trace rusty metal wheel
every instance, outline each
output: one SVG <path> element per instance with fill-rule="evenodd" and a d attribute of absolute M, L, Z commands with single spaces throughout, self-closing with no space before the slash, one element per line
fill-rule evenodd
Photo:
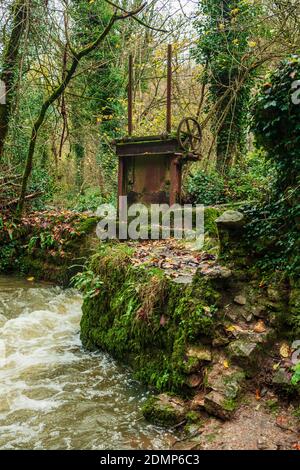
<path fill-rule="evenodd" d="M 202 138 L 202 132 L 201 127 L 199 123 L 195 118 L 191 117 L 186 117 L 179 123 L 177 134 L 178 142 L 181 148 L 186 152 L 195 153 L 195 154 L 199 153 L 199 150 Z"/>

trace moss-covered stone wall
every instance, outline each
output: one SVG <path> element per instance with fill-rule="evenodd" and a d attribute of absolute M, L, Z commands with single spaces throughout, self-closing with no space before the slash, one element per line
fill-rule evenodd
<path fill-rule="evenodd" d="M 125 244 L 104 245 L 97 255 L 93 257 L 89 268 L 94 275 L 84 301 L 81 325 L 81 339 L 87 348 L 101 348 L 121 360 L 130 363 L 133 367 L 137 378 L 159 390 L 173 390 L 188 389 L 188 377 L 195 370 L 199 371 L 205 362 L 192 357 L 187 357 L 187 347 L 200 342 L 204 345 L 211 343 L 216 321 L 214 315 L 220 300 L 218 281 L 196 275 L 191 284 L 179 284 L 165 277 L 163 270 L 142 265 L 134 267 L 131 260 L 132 251 Z M 93 285 L 97 286 L 93 291 Z"/>
<path fill-rule="evenodd" d="M 201 261 L 195 272 L 185 283 L 169 276 L 158 261 L 154 264 L 140 260 L 142 249 L 139 243 L 102 243 L 82 274 L 78 278 L 78 287 L 82 287 L 84 293 L 83 314 L 81 322 L 81 338 L 85 348 L 105 350 L 120 361 L 130 365 L 136 378 L 163 394 L 151 399 L 145 406 L 145 416 L 158 423 L 163 422 L 166 414 L 168 423 L 182 420 L 182 416 L 195 411 L 203 410 L 222 419 L 229 419 L 238 408 L 243 390 L 264 378 L 270 387 L 280 393 L 299 394 L 299 385 L 295 378 L 295 369 L 290 359 L 293 352 L 292 341 L 296 339 L 290 327 L 297 305 L 297 285 L 291 292 L 286 282 L 276 280 L 274 276 L 265 279 L 248 255 L 242 241 L 242 214 L 230 212 L 217 220 L 218 232 L 212 219 L 218 214 L 212 212 L 210 221 L 206 220 L 206 231 L 213 235 L 215 242 L 220 237 L 221 248 L 218 260 L 209 249 L 215 244 L 207 241 L 199 255 Z M 181 396 L 182 401 L 174 400 L 174 393 Z M 153 241 L 153 256 L 158 255 Z M 184 253 L 185 249 L 183 244 L 180 249 Z M 171 398 L 165 392 L 173 394 Z M 277 378 L 278 369 L 281 375 Z"/>
<path fill-rule="evenodd" d="M 0 229 L 0 272 L 11 272 L 31 276 L 37 279 L 49 281 L 62 285 L 67 286 L 72 276 L 83 269 L 83 266 L 99 242 L 96 236 L 96 226 L 99 218 L 90 215 L 68 211 L 44 211 L 42 212 L 34 212 L 17 221 L 2 219 Z"/>

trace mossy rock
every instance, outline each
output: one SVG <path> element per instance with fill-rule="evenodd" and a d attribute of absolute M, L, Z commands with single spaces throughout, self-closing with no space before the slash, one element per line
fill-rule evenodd
<path fill-rule="evenodd" d="M 220 296 L 214 281 L 199 274 L 195 275 L 191 284 L 179 284 L 166 277 L 163 270 L 144 265 L 134 266 L 132 262 L 132 249 L 121 243 L 110 243 L 103 245 L 97 254 L 90 261 L 89 269 L 102 284 L 95 294 L 89 290 L 89 294 L 85 296 L 81 326 L 81 338 L 84 346 L 91 349 L 99 348 L 108 352 L 118 359 L 131 365 L 137 378 L 161 391 L 170 391 L 184 393 L 190 393 L 186 384 L 187 376 L 197 364 L 190 363 L 186 353 L 189 347 L 200 344 L 203 338 L 208 342 L 212 340 L 217 319 L 215 313 Z"/>
<path fill-rule="evenodd" d="M 232 341 L 227 348 L 228 353 L 231 358 L 237 362 L 244 364 L 253 364 L 257 358 L 259 350 L 259 343 L 255 342 L 250 339 L 237 339 L 239 340 Z"/>
<path fill-rule="evenodd" d="M 142 408 L 143 415 L 148 421 L 154 424 L 165 426 L 173 426 L 180 423 L 184 421 L 186 416 L 187 410 L 184 401 L 176 397 L 169 396 L 168 394 L 161 394 L 159 395 L 150 397 L 146 402 Z"/>
<path fill-rule="evenodd" d="M 204 226 L 205 232 L 208 236 L 213 238 L 218 239 L 218 231 L 217 227 L 216 220 L 220 215 L 220 210 L 215 208 L 206 207 L 204 210 Z"/>
<path fill-rule="evenodd" d="M 211 348 L 207 346 L 199 345 L 195 345 L 189 347 L 186 352 L 186 361 L 184 365 L 184 371 L 189 374 L 196 372 L 206 363 L 211 361 L 212 357 Z"/>
<path fill-rule="evenodd" d="M 204 407 L 207 412 L 224 420 L 230 419 L 237 408 L 245 379 L 245 373 L 241 368 L 231 365 L 228 369 L 223 366 L 224 358 L 213 365 L 207 372 L 205 383 L 206 389 L 210 391 L 204 398 Z"/>
<path fill-rule="evenodd" d="M 68 226 L 69 232 L 66 233 L 65 238 L 58 241 L 55 238 L 55 221 L 63 220 L 63 215 L 60 215 L 55 218 L 51 227 L 44 230 L 42 226 L 24 230 L 22 227 L 14 234 L 14 248 L 6 270 L 14 272 L 17 271 L 24 275 L 29 275 L 33 276 L 37 279 L 53 282 L 64 286 L 68 286 L 72 277 L 77 273 L 82 270 L 84 265 L 88 258 L 100 243 L 95 233 L 98 218 L 93 216 L 92 217 L 74 213 L 74 219 L 72 215 L 73 231 L 71 228 L 71 222 Z M 49 247 L 47 244 L 43 245 L 43 237 L 49 237 Z"/>
<path fill-rule="evenodd" d="M 235 264 L 235 266 L 242 268 L 249 268 L 249 262 L 248 249 L 246 246 L 244 239 L 244 233 L 245 219 L 244 215 L 240 212 L 232 210 L 228 210 L 216 219 L 220 244 L 220 258 Z"/>
<path fill-rule="evenodd" d="M 97 225 L 99 221 L 99 217 L 93 216 L 88 216 L 90 217 L 83 218 L 78 224 L 76 228 L 82 235 L 85 235 L 90 233 L 95 230 Z"/>
<path fill-rule="evenodd" d="M 233 414 L 237 407 L 237 403 L 236 400 L 227 398 L 221 393 L 215 391 L 211 391 L 208 395 L 205 396 L 204 401 L 205 410 L 210 414 L 219 418 L 223 420 L 228 420 L 232 418 Z"/>
<path fill-rule="evenodd" d="M 281 367 L 273 373 L 272 383 L 277 392 L 283 395 L 290 396 L 300 396 L 300 383 L 296 383 L 294 384 L 292 380 L 293 372 L 283 367 Z"/>
<path fill-rule="evenodd" d="M 217 392 L 222 394 L 225 398 L 231 400 L 235 400 L 238 396 L 241 391 L 243 383 L 245 379 L 245 375 L 244 371 L 240 368 L 232 365 L 228 368 L 224 368 L 223 364 L 224 363 L 220 362 L 213 365 L 213 367 L 208 370 L 206 377 L 206 388 Z"/>
<path fill-rule="evenodd" d="M 294 337 L 299 337 L 300 333 L 300 281 L 298 280 L 291 280 L 289 303 L 289 309 L 290 313 L 289 324 L 291 325 L 293 332 Z"/>

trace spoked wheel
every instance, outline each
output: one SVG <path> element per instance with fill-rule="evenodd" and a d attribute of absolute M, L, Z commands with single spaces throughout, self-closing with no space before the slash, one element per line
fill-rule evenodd
<path fill-rule="evenodd" d="M 184 151 L 193 153 L 198 154 L 202 138 L 202 132 L 201 127 L 199 123 L 196 119 L 191 117 L 188 117 L 183 119 L 180 123 L 178 127 L 177 136 L 179 145 Z"/>

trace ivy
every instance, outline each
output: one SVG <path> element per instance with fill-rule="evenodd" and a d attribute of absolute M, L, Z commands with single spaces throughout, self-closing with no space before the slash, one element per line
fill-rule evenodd
<path fill-rule="evenodd" d="M 257 24 L 256 19 L 258 12 L 258 6 L 244 0 L 203 0 L 200 7 L 200 19 L 196 24 L 199 34 L 199 39 L 196 51 L 196 57 L 199 63 L 205 66 L 205 72 L 203 76 L 203 82 L 209 85 L 208 100 L 209 109 L 218 104 L 212 119 L 212 131 L 217 134 L 216 141 L 216 149 L 217 157 L 216 168 L 221 174 L 226 174 L 236 159 L 240 159 L 245 150 L 248 112 L 248 106 L 253 78 L 253 74 L 249 73 L 244 76 L 244 71 L 251 68 L 251 50 L 256 44 L 252 37 L 254 33 L 253 25 Z M 244 64 L 245 56 L 249 57 L 248 62 Z"/>
<path fill-rule="evenodd" d="M 77 170 L 77 186 L 81 188 L 83 175 L 82 166 L 87 150 L 84 126 L 90 127 L 96 135 L 99 143 L 96 152 L 96 160 L 101 169 L 103 179 L 102 183 L 106 191 L 116 191 L 116 180 L 117 160 L 110 144 L 113 139 L 120 136 L 124 121 L 124 95 L 126 88 L 126 77 L 124 67 L 119 64 L 119 59 L 122 49 L 121 25 L 115 24 L 109 36 L 103 44 L 89 55 L 83 62 L 83 67 L 89 69 L 88 73 L 77 77 L 74 81 L 75 85 L 74 92 L 78 94 L 80 89 L 85 97 L 85 103 L 73 103 L 73 124 L 75 131 L 73 148 L 76 160 Z M 72 14 L 74 21 L 74 28 L 73 41 L 81 44 L 89 44 L 95 40 L 101 28 L 109 22 L 112 12 L 112 7 L 105 2 L 88 2 L 80 0 L 72 0 Z"/>
<path fill-rule="evenodd" d="M 275 174 L 273 189 L 268 200 L 263 203 L 246 209 L 251 222 L 248 226 L 248 232 L 249 244 L 253 245 L 255 239 L 255 249 L 260 256 L 259 263 L 263 269 L 273 269 L 282 271 L 293 277 L 300 276 L 300 239 L 299 234 L 300 222 L 300 105 L 293 99 L 294 83 L 300 79 L 300 56 L 293 56 L 282 62 L 276 71 L 270 75 L 255 99 L 253 106 L 253 128 L 256 138 L 256 144 L 264 149 L 267 160 L 272 164 Z"/>
<path fill-rule="evenodd" d="M 275 166 L 277 173 L 276 193 L 279 198 L 284 192 L 288 200 L 294 195 L 286 193 L 299 184 L 300 164 L 300 105 L 293 102 L 293 95 L 294 91 L 293 86 L 296 81 L 300 79 L 300 56 L 294 56 L 282 62 L 278 70 L 273 73 L 265 83 L 261 91 L 256 98 L 253 110 L 254 115 L 253 128 L 256 136 L 257 144 L 265 148 L 267 152 L 267 157 Z"/>
<path fill-rule="evenodd" d="M 215 171 L 209 171 L 200 169 L 196 169 L 187 179 L 185 187 L 185 198 L 189 203 L 210 205 L 228 203 L 242 201 L 258 201 L 271 191 L 272 186 L 274 179 L 274 171 L 271 163 L 265 161 L 265 152 L 258 148 L 256 151 L 251 152 L 244 158 L 243 165 L 237 165 L 230 169 L 225 178 Z"/>

